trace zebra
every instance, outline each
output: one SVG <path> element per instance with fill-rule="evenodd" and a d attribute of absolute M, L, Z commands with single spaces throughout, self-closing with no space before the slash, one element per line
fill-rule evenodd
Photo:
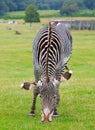
<path fill-rule="evenodd" d="M 49 24 L 44 27 L 39 31 L 34 40 L 33 47 L 33 58 L 34 70 L 35 82 L 29 83 L 31 82 L 26 82 L 21 85 L 21 87 L 28 90 L 35 86 L 33 93 L 34 93 L 34 97 L 32 105 L 30 114 L 31 116 L 35 116 L 35 111 L 36 99 L 38 95 L 39 93 L 41 98 L 42 112 L 42 117 L 41 121 L 44 122 L 50 122 L 52 121 L 52 117 L 58 117 L 57 108 L 60 100 L 59 89 L 60 82 L 67 80 L 70 78 L 72 73 L 69 69 L 67 65 L 72 53 L 72 37 L 70 32 L 68 28 L 66 28 L 64 24 L 59 22 L 49 22 Z"/>

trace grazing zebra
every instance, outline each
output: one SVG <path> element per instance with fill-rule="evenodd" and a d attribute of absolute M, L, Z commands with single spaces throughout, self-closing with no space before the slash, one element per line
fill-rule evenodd
<path fill-rule="evenodd" d="M 67 66 L 67 62 L 69 61 L 71 55 L 72 49 L 72 39 L 71 35 L 69 31 L 64 25 L 63 23 L 57 22 L 50 22 L 48 26 L 47 24 L 45 27 L 41 29 L 35 38 L 33 46 L 33 57 L 34 69 L 35 81 L 34 83 L 26 82 L 21 85 L 22 88 L 29 89 L 34 86 L 35 86 L 34 93 L 34 97 L 32 106 L 30 114 L 32 116 L 36 115 L 35 114 L 35 107 L 36 99 L 39 93 L 41 95 L 42 113 L 42 120 L 43 122 L 47 122 L 52 121 L 52 117 L 55 116 L 57 116 L 57 107 L 59 103 L 60 98 L 59 93 L 59 85 L 62 80 L 67 80 L 69 79 L 71 75 L 71 70 L 70 72 Z"/>

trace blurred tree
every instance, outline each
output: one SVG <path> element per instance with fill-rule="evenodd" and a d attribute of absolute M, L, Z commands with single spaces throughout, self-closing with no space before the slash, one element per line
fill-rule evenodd
<path fill-rule="evenodd" d="M 9 11 L 13 11 L 17 10 L 17 6 L 14 2 L 13 0 L 4 0 L 9 9 Z"/>
<path fill-rule="evenodd" d="M 58 10 L 62 7 L 64 0 L 53 0 L 51 1 L 52 0 L 49 1 L 50 9 Z"/>
<path fill-rule="evenodd" d="M 25 0 L 13 0 L 16 6 L 17 6 L 17 10 L 22 11 L 20 10 L 25 10 L 26 7 Z"/>
<path fill-rule="evenodd" d="M 72 13 L 76 12 L 85 8 L 85 5 L 83 4 L 83 0 L 64 0 L 62 8 L 60 9 L 60 13 L 61 15 L 65 15 L 69 16 L 73 14 Z"/>
<path fill-rule="evenodd" d="M 34 22 L 40 22 L 40 20 L 39 15 L 35 6 L 31 5 L 29 6 L 28 6 L 25 12 L 25 22 L 29 22 L 30 24 L 31 27 L 31 23 Z"/>
<path fill-rule="evenodd" d="M 55 10 L 62 10 L 60 11 L 63 16 L 62 9 L 64 10 L 66 9 L 67 11 L 66 10 L 64 14 L 66 14 L 66 11 L 68 15 L 69 13 L 70 15 L 70 11 L 67 10 L 70 9 L 71 11 L 71 13 L 75 11 L 73 10 L 78 11 L 75 9 L 79 8 L 77 9 L 81 10 L 85 8 L 89 8 L 87 9 L 94 10 L 95 8 L 95 0 L 0 0 L 0 14 L 4 14 L 9 11 L 18 11 L 25 10 L 30 4 L 31 6 L 31 4 L 36 6 L 38 8 L 36 9 L 44 10 L 42 9 L 46 10 L 50 9 Z M 73 9 L 70 8 L 72 7 Z"/>
<path fill-rule="evenodd" d="M 76 5 L 78 4 L 70 4 L 72 5 L 67 5 L 62 7 L 60 11 L 60 14 L 64 16 L 66 15 L 69 16 L 74 12 L 79 10 L 78 6 Z"/>
<path fill-rule="evenodd" d="M 87 8 L 92 10 L 95 9 L 95 0 L 84 0 L 84 3 Z"/>
<path fill-rule="evenodd" d="M 48 4 L 39 4 L 38 6 L 39 10 L 49 10 L 50 8 Z"/>
<path fill-rule="evenodd" d="M 0 15 L 4 15 L 8 10 L 9 12 L 9 9 L 4 0 L 0 0 Z"/>

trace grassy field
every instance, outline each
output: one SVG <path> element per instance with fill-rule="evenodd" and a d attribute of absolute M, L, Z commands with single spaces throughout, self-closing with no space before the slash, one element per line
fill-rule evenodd
<path fill-rule="evenodd" d="M 58 109 L 59 117 L 53 120 L 53 122 L 45 124 L 41 123 L 41 110 L 40 99 L 39 96 L 37 102 L 36 117 L 34 118 L 28 116 L 29 111 L 30 113 L 31 101 L 33 97 L 32 91 L 27 91 L 20 89 L 20 84 L 25 81 L 34 81 L 33 69 L 32 56 L 32 52 L 31 50 L 33 41 L 35 36 L 41 27 L 43 23 L 47 23 L 49 19 L 41 19 L 41 24 L 32 24 L 31 29 L 28 24 L 23 24 L 23 21 L 19 21 L 19 24 L 13 25 L 4 24 L 0 24 L 0 130 L 53 130 L 51 129 L 58 130 L 95 130 L 95 42 L 94 44 L 95 38 L 95 31 L 78 31 L 72 30 L 73 42 L 73 50 L 71 59 L 69 63 L 70 68 L 73 72 L 72 78 L 67 82 L 61 83 L 60 88 L 60 94 L 61 98 L 60 105 Z M 15 30 L 21 31 L 21 35 L 15 35 Z M 8 30 L 9 27 L 12 30 Z"/>
<path fill-rule="evenodd" d="M 60 10 L 38 10 L 38 12 L 40 16 L 40 18 L 56 18 L 61 17 L 62 19 L 62 16 L 60 14 Z M 85 18 L 90 17 L 90 19 L 93 17 L 95 17 L 95 10 L 81 10 L 72 14 L 72 17 L 77 17 L 75 16 L 79 17 L 83 17 L 83 20 L 85 16 Z M 25 11 L 16 11 L 12 12 L 9 12 L 3 16 L 3 18 L 8 19 L 24 19 L 25 15 Z"/>
<path fill-rule="evenodd" d="M 47 10 L 49 11 L 45 10 L 38 10 L 38 12 L 41 18 L 46 18 L 55 17 L 59 17 L 60 15 L 59 10 Z M 4 18 L 13 19 L 21 19 L 25 17 L 25 11 L 17 11 L 13 12 L 10 12 L 5 15 Z"/>

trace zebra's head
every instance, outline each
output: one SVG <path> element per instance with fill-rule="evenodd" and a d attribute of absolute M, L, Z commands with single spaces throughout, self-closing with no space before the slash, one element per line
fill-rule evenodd
<path fill-rule="evenodd" d="M 52 115 L 53 117 L 54 108 L 55 110 L 58 104 L 58 97 L 59 99 L 58 94 L 58 90 L 59 82 L 55 80 L 56 81 L 52 80 L 54 81 L 49 81 L 48 83 L 44 82 L 42 82 L 42 87 L 41 85 L 39 89 L 40 89 L 41 100 L 42 108 L 42 116 L 41 114 L 42 118 L 42 122 L 51 122 L 52 120 Z"/>

